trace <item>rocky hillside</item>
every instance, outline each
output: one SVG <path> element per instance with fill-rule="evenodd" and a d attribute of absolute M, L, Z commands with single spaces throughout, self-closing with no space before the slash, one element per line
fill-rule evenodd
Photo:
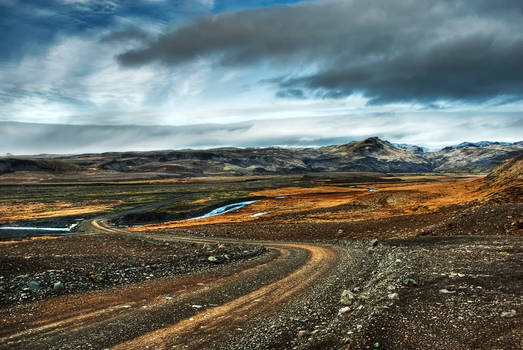
<path fill-rule="evenodd" d="M 81 168 L 72 161 L 68 161 L 56 159 L 34 159 L 12 158 L 0 158 L 0 174 L 19 171 L 44 171 L 54 173 L 60 173 L 77 171 Z"/>
<path fill-rule="evenodd" d="M 514 157 L 523 151 L 523 145 L 521 142 L 513 143 L 483 142 L 473 143 L 466 142 L 459 145 L 446 147 L 439 151 L 425 154 L 426 158 L 430 161 L 433 167 L 433 171 L 444 172 L 488 172 L 494 169 L 508 159 Z"/>
<path fill-rule="evenodd" d="M 409 145 L 396 145 L 374 137 L 361 141 L 356 141 L 341 145 L 336 145 L 317 148 L 220 148 L 204 150 L 189 150 L 87 154 L 68 156 L 42 156 L 38 158 L 0 158 L 0 174 L 8 172 L 19 171 L 69 172 L 74 171 L 152 173 L 183 177 L 200 176 L 287 174 L 328 171 L 401 172 L 405 173 L 420 172 L 488 172 L 506 160 L 517 155 L 523 151 L 523 143 L 505 144 L 488 142 L 479 144 L 467 143 L 445 148 L 437 152 L 427 152 L 421 147 Z"/>
<path fill-rule="evenodd" d="M 366 171 L 389 172 L 430 172 L 432 169 L 430 162 L 421 155 L 393 146 L 390 142 L 374 137 L 362 141 L 358 141 L 343 145 L 323 147 L 318 150 L 320 155 L 313 166 L 321 168 L 321 164 L 330 163 L 330 170 L 337 171 Z"/>
<path fill-rule="evenodd" d="M 492 185 L 503 186 L 511 185 L 523 182 L 523 153 L 520 153 L 519 155 L 507 161 L 496 169 L 484 178 L 488 183 Z"/>

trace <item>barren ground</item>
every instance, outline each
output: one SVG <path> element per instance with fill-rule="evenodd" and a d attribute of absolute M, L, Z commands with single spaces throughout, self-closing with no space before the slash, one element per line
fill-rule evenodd
<path fill-rule="evenodd" d="M 509 349 L 522 347 L 523 257 L 521 186 L 502 188 L 486 186 L 481 178 L 438 176 L 370 176 L 356 180 L 346 175 L 305 177 L 197 179 L 189 183 L 171 180 L 101 184 L 46 184 L 36 181 L 29 186 L 12 183 L 3 188 L 3 221 L 22 225 L 67 223 L 82 216 L 85 220 L 80 229 L 90 233 L 0 243 L 0 317 L 2 321 L 0 348 L 12 349 L 171 348 L 264 349 L 275 348 L 326 349 L 364 348 L 407 349 L 434 348 L 457 349 Z M 244 198 L 255 198 L 259 201 L 230 213 L 200 220 L 179 221 Z M 350 291 L 350 302 L 340 300 L 343 291 Z M 114 225 L 141 225 L 127 228 Z"/>

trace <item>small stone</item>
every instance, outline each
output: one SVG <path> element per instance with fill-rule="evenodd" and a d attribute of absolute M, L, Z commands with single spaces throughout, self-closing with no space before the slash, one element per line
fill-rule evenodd
<path fill-rule="evenodd" d="M 397 293 L 391 293 L 389 294 L 388 295 L 388 299 L 393 300 L 399 300 L 399 294 Z"/>
<path fill-rule="evenodd" d="M 337 232 L 339 234 L 343 234 L 344 233 L 343 229 L 338 229 Z"/>
<path fill-rule="evenodd" d="M 515 316 L 516 315 L 516 311 L 512 309 L 512 310 L 504 312 L 501 313 L 501 317 L 507 318 L 511 318 Z"/>
<path fill-rule="evenodd" d="M 378 245 L 379 241 L 376 239 L 374 239 L 370 241 L 370 245 L 373 247 L 376 247 Z"/>
<path fill-rule="evenodd" d="M 406 287 L 414 287 L 418 285 L 416 281 L 414 279 L 408 278 L 402 281 L 402 285 Z"/>
<path fill-rule="evenodd" d="M 379 348 L 380 344 L 379 342 L 375 342 L 373 345 L 374 348 Z"/>
<path fill-rule="evenodd" d="M 218 258 L 214 256 L 209 256 L 207 260 L 214 263 L 218 262 Z"/>
<path fill-rule="evenodd" d="M 27 287 L 31 290 L 36 290 L 40 289 L 41 285 L 40 287 L 40 282 L 36 281 L 31 281 L 27 283 Z"/>
<path fill-rule="evenodd" d="M 355 301 L 356 297 L 352 292 L 348 290 L 344 290 L 342 293 L 340 300 L 340 302 L 342 305 L 349 306 Z"/>
<path fill-rule="evenodd" d="M 300 330 L 298 333 L 298 338 L 301 339 L 307 336 L 308 332 L 307 334 L 307 331 L 303 330 Z"/>
<path fill-rule="evenodd" d="M 339 314 L 345 314 L 349 312 L 350 312 L 351 308 L 347 306 L 345 307 L 344 307 L 339 310 Z"/>
<path fill-rule="evenodd" d="M 60 281 L 53 283 L 53 290 L 56 291 L 60 291 L 64 289 L 64 286 L 62 282 Z"/>
<path fill-rule="evenodd" d="M 452 294 L 456 292 L 454 291 L 450 291 L 446 289 L 440 289 L 439 292 L 441 294 Z"/>
<path fill-rule="evenodd" d="M 96 283 L 99 283 L 103 281 L 103 277 L 98 274 L 91 273 L 89 277 L 91 280 L 92 281 Z"/>
<path fill-rule="evenodd" d="M 193 308 L 199 309 L 202 308 L 202 305 L 198 305 L 194 304 L 196 305 L 192 305 L 192 309 Z"/>

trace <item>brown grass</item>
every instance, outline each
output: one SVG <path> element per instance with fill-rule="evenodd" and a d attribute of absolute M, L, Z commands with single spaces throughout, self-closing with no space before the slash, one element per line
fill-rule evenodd
<path fill-rule="evenodd" d="M 47 203 L 32 202 L 28 203 L 16 203 L 8 205 L 0 205 L 0 224 L 8 223 L 23 220 L 29 220 L 74 215 L 79 215 L 102 211 L 110 209 L 113 205 L 105 204 L 100 204 L 84 205 L 78 206 L 72 203 L 61 202 Z"/>
<path fill-rule="evenodd" d="M 459 178 L 443 177 L 434 182 L 434 177 L 427 177 L 425 183 L 419 177 L 399 183 L 389 184 L 365 185 L 360 188 L 352 188 L 336 186 L 320 186 L 309 188 L 291 187 L 253 192 L 251 196 L 265 196 L 273 198 L 259 201 L 234 212 L 204 219 L 184 221 L 176 221 L 134 228 L 128 230 L 161 230 L 177 227 L 224 223 L 245 222 L 252 222 L 258 220 L 271 220 L 271 222 L 295 222 L 298 218 L 299 222 L 321 222 L 334 221 L 345 222 L 433 212 L 445 206 L 468 202 L 483 198 L 492 193 L 494 189 L 484 188 L 484 178 Z M 270 212 L 266 215 L 255 217 L 250 215 L 262 212 Z M 288 196 L 282 199 L 276 199 L 277 196 Z M 376 192 L 368 192 L 370 188 L 376 189 Z M 339 207 L 347 204 L 347 208 Z"/>

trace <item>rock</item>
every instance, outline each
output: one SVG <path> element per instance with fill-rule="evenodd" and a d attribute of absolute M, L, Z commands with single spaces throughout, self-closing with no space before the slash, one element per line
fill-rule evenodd
<path fill-rule="evenodd" d="M 207 260 L 214 263 L 218 262 L 218 258 L 214 256 L 209 256 Z"/>
<path fill-rule="evenodd" d="M 393 300 L 399 300 L 399 294 L 397 293 L 391 293 L 387 295 L 388 299 Z"/>
<path fill-rule="evenodd" d="M 379 241 L 376 239 L 374 239 L 370 241 L 371 248 L 372 247 L 376 247 L 378 245 Z"/>
<path fill-rule="evenodd" d="M 343 234 L 344 232 L 344 230 L 342 229 L 338 229 L 337 232 L 337 234 Z"/>
<path fill-rule="evenodd" d="M 345 307 L 344 307 L 339 310 L 339 314 L 345 314 L 349 312 L 350 312 L 351 308 L 347 306 Z"/>
<path fill-rule="evenodd" d="M 103 281 L 103 277 L 98 274 L 92 273 L 91 273 L 89 277 L 91 280 L 92 281 L 96 283 L 99 283 Z"/>
<path fill-rule="evenodd" d="M 504 312 L 501 313 L 501 317 L 507 318 L 511 318 L 515 316 L 516 315 L 516 311 L 512 309 L 512 310 Z"/>
<path fill-rule="evenodd" d="M 27 287 L 31 290 L 36 290 L 40 289 L 41 285 L 40 287 L 40 282 L 36 281 L 31 281 L 27 283 Z"/>
<path fill-rule="evenodd" d="M 344 290 L 342 293 L 340 300 L 340 302 L 342 305 L 349 306 L 355 301 L 356 297 L 352 292 L 348 290 Z"/>
<path fill-rule="evenodd" d="M 373 345 L 374 348 L 379 348 L 380 344 L 379 342 L 375 342 Z"/>
<path fill-rule="evenodd" d="M 456 292 L 454 291 L 450 291 L 446 289 L 440 289 L 439 292 L 441 294 L 452 294 Z"/>
<path fill-rule="evenodd" d="M 402 280 L 402 285 L 406 287 L 414 287 L 418 285 L 416 281 L 413 279 L 409 278 Z"/>
<path fill-rule="evenodd" d="M 202 308 L 202 305 L 198 305 L 196 305 L 198 304 L 192 305 L 192 309 L 193 308 L 199 309 Z"/>
<path fill-rule="evenodd" d="M 303 330 L 300 330 L 298 333 L 298 338 L 301 339 L 307 336 L 308 332 L 307 334 L 307 331 Z"/>
<path fill-rule="evenodd" d="M 60 281 L 53 283 L 53 291 L 60 291 L 64 289 L 64 286 L 62 282 Z"/>

